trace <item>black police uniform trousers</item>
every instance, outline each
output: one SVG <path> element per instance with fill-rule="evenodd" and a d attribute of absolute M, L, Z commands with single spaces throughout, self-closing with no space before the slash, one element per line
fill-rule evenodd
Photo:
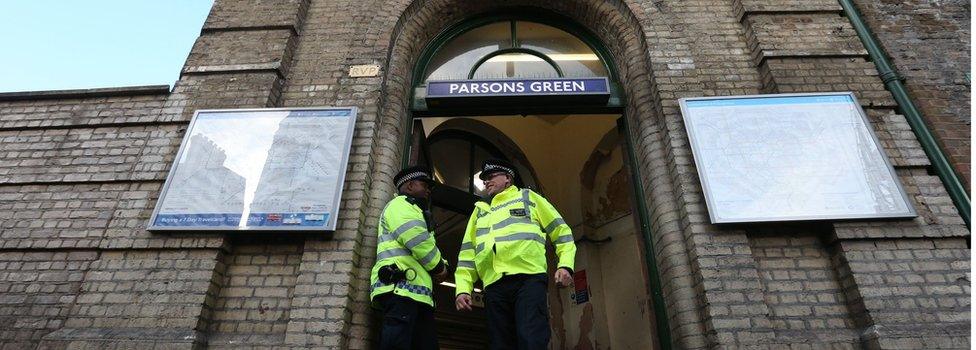
<path fill-rule="evenodd" d="M 434 350 L 439 349 L 436 332 L 434 314 L 434 309 L 429 305 L 419 302 L 407 297 L 397 295 L 391 292 L 382 294 L 376 297 L 384 313 L 380 345 L 381 350 Z"/>
<path fill-rule="evenodd" d="M 485 305 L 490 336 L 490 348 L 494 350 L 509 349 L 530 350 L 547 349 L 550 339 L 550 329 L 546 296 L 547 280 L 546 273 L 540 274 L 518 274 L 505 276 L 485 288 Z"/>

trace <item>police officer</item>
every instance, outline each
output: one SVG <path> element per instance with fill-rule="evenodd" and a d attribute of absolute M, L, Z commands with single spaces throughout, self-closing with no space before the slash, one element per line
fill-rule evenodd
<path fill-rule="evenodd" d="M 380 349 L 438 349 L 434 321 L 432 274 L 439 282 L 447 276 L 447 266 L 436 245 L 431 225 L 427 202 L 434 182 L 427 167 L 416 166 L 402 170 L 393 179 L 400 195 L 391 200 L 383 210 L 378 228 L 378 237 L 376 261 L 371 274 L 371 301 L 384 312 Z"/>
<path fill-rule="evenodd" d="M 517 175 L 512 165 L 504 160 L 490 159 L 483 163 L 480 178 L 484 182 L 489 202 L 478 202 L 469 220 L 460 250 L 456 273 L 456 309 L 471 311 L 471 296 L 474 282 L 480 278 L 484 286 L 486 311 L 492 349 L 547 349 L 550 338 L 546 292 L 547 282 L 546 240 L 554 244 L 558 260 L 554 280 L 562 288 L 571 282 L 576 251 L 572 231 L 553 206 L 542 196 L 528 189 L 520 189 L 512 184 Z"/>

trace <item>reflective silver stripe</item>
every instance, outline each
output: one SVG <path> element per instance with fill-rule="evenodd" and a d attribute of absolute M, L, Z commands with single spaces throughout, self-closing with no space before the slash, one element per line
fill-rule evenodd
<path fill-rule="evenodd" d="M 479 237 L 487 234 L 491 231 L 490 230 L 489 228 L 477 228 L 476 231 L 476 237 Z"/>
<path fill-rule="evenodd" d="M 425 231 L 415 237 L 407 242 L 405 243 L 406 248 L 413 250 L 415 247 L 421 244 L 425 241 L 431 237 L 430 233 Z"/>
<path fill-rule="evenodd" d="M 387 233 L 383 234 L 381 234 L 378 239 L 378 243 L 383 243 L 393 241 L 395 241 L 395 237 Z"/>
<path fill-rule="evenodd" d="M 485 243 L 479 243 L 476 248 L 476 254 L 480 253 L 484 248 Z"/>
<path fill-rule="evenodd" d="M 550 224 L 546 226 L 544 230 L 545 232 L 549 233 L 553 232 L 554 229 L 561 225 L 566 224 L 564 220 L 561 218 L 555 218 Z"/>
<path fill-rule="evenodd" d="M 401 235 L 408 230 L 420 226 L 426 228 L 426 224 L 422 221 L 418 220 L 412 220 L 403 224 L 395 231 L 391 233 L 384 230 L 384 234 L 379 235 L 378 243 L 382 243 L 387 242 L 394 241 Z M 415 245 L 420 243 L 410 243 L 418 238 L 415 238 L 406 244 L 407 248 L 412 249 Z M 429 237 L 429 233 L 426 231 L 419 236 Z"/>
<path fill-rule="evenodd" d="M 493 211 L 518 202 L 523 201 L 520 199 L 514 199 L 496 206 L 491 207 L 492 212 Z"/>
<path fill-rule="evenodd" d="M 461 250 L 473 249 L 474 247 L 473 243 L 471 242 L 465 242 L 461 244 L 460 249 Z"/>
<path fill-rule="evenodd" d="M 475 265 L 473 261 L 469 261 L 459 260 L 458 263 L 457 267 L 461 267 L 474 269 L 475 267 Z"/>
<path fill-rule="evenodd" d="M 402 224 L 390 234 L 394 237 L 398 237 L 405 232 L 415 227 L 422 227 L 426 228 L 424 221 L 418 220 L 412 220 Z"/>
<path fill-rule="evenodd" d="M 501 237 L 498 237 L 494 240 L 497 242 L 527 240 L 535 241 L 545 245 L 545 240 L 541 235 L 537 233 L 523 232 Z"/>
<path fill-rule="evenodd" d="M 527 189 L 523 189 L 522 192 L 522 200 L 526 204 L 525 209 L 526 213 L 526 217 L 527 217 L 531 218 L 531 214 L 530 207 L 534 204 L 530 202 L 529 197 L 529 190 Z"/>
<path fill-rule="evenodd" d="M 527 201 L 526 197 L 516 199 L 491 207 L 492 211 L 502 208 L 515 203 L 521 202 L 525 203 L 530 206 L 534 206 L 536 204 Z"/>
<path fill-rule="evenodd" d="M 526 203 L 526 205 L 531 206 L 535 206 L 535 203 L 530 202 L 527 200 L 528 196 L 523 196 L 523 197 L 511 200 L 495 206 L 491 207 L 491 211 L 497 210 L 512 204 L 520 202 Z"/>
<path fill-rule="evenodd" d="M 378 253 L 376 259 L 380 260 L 393 257 L 402 256 L 410 256 L 410 252 L 408 250 L 400 248 L 392 248 L 394 249 L 389 249 Z"/>
<path fill-rule="evenodd" d="M 435 246 L 427 255 L 422 258 L 420 262 L 422 266 L 426 266 L 432 262 L 438 254 L 438 250 Z"/>
<path fill-rule="evenodd" d="M 554 242 L 556 244 L 560 244 L 572 242 L 574 241 L 574 237 L 571 235 L 566 234 L 568 235 L 559 236 Z"/>
<path fill-rule="evenodd" d="M 524 217 L 516 217 L 512 216 L 493 225 L 492 228 L 494 230 L 498 230 L 513 224 L 520 223 L 532 224 L 531 220 L 528 216 Z"/>

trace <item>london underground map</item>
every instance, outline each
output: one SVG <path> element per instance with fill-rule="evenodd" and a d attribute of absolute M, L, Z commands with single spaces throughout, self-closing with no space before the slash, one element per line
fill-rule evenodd
<path fill-rule="evenodd" d="M 286 230 L 333 230 L 357 111 L 353 108 L 313 108 L 305 109 L 221 110 L 200 111 L 195 115 L 163 190 L 150 224 L 149 230 L 201 229 L 246 230 L 263 229 Z"/>
<path fill-rule="evenodd" d="M 713 223 L 863 218 L 880 217 L 913 217 L 915 213 L 859 106 L 849 92 L 832 94 L 735 96 L 720 98 L 681 99 L 682 113 L 692 143 L 695 160 L 705 192 L 709 213 Z"/>

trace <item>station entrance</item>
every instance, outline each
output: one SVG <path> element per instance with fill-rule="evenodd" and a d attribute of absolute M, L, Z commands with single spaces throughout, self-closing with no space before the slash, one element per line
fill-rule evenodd
<path fill-rule="evenodd" d="M 427 165 L 441 184 L 432 191 L 431 200 L 435 236 L 443 256 L 455 267 L 465 228 L 476 202 L 483 199 L 482 184 L 477 175 L 483 160 L 497 157 L 515 165 L 518 175 L 514 185 L 533 190 L 550 200 L 572 230 L 577 249 L 573 286 L 558 289 L 552 279 L 556 263 L 553 245 L 547 242 L 548 276 L 548 304 L 552 349 L 655 349 L 669 343 L 667 325 L 653 254 L 642 189 L 636 183 L 635 163 L 624 111 L 625 101 L 613 61 L 605 47 L 589 30 L 562 16 L 532 8 L 514 8 L 480 15 L 448 27 L 427 44 L 417 60 L 413 74 L 409 124 L 405 124 L 404 165 Z M 482 349 L 488 347 L 488 333 L 480 283 L 475 284 L 474 312 L 455 311 L 453 274 L 448 280 L 434 286 L 435 311 L 441 349 Z"/>
<path fill-rule="evenodd" d="M 419 118 L 415 120 L 413 134 L 416 141 L 411 157 L 413 162 L 430 166 L 441 185 L 432 192 L 432 215 L 436 223 L 435 236 L 442 253 L 452 266 L 457 266 L 457 256 L 464 230 L 475 201 L 482 199 L 482 185 L 477 175 L 482 161 L 488 158 L 506 159 L 515 165 L 519 174 L 516 186 L 530 188 L 546 197 L 560 212 L 573 231 L 578 251 L 574 286 L 557 289 L 551 277 L 556 263 L 551 243 L 547 245 L 549 260 L 549 314 L 553 349 L 652 349 L 657 347 L 653 306 L 648 288 L 648 273 L 644 263 L 641 239 L 624 139 L 618 129 L 618 115 L 564 115 L 537 115 Z M 453 275 L 449 280 L 435 286 L 436 314 L 441 349 L 482 349 L 487 347 L 488 339 L 484 309 L 476 306 L 473 312 L 455 311 Z M 481 305 L 479 292 L 483 287 L 478 283 L 475 292 L 476 305 Z"/>

